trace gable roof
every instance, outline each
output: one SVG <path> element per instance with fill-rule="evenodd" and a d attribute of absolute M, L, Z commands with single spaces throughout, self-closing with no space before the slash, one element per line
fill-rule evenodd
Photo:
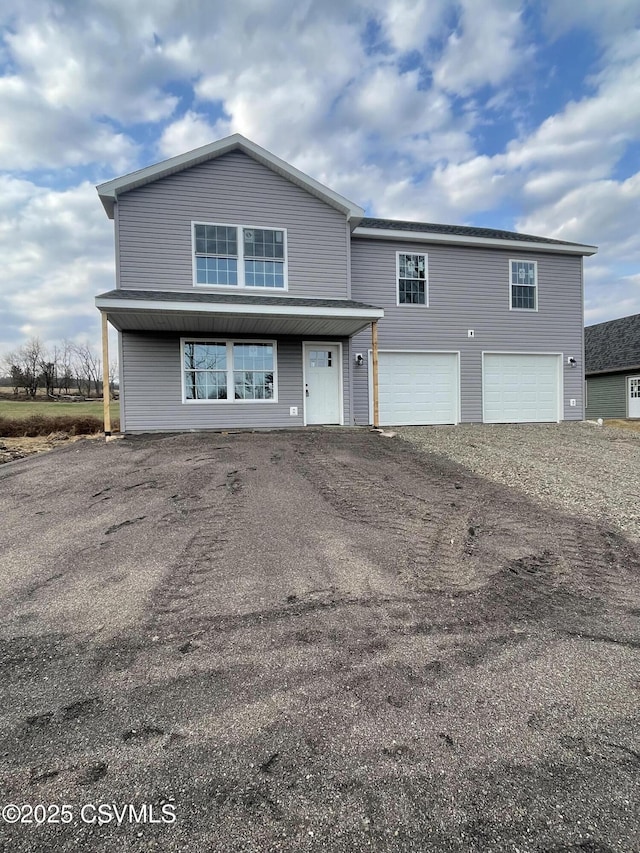
<path fill-rule="evenodd" d="M 584 244 L 577 244 L 555 239 L 496 229 L 374 218 L 362 218 L 353 235 L 379 239 L 401 239 L 413 241 L 440 243 L 454 243 L 481 246 L 491 245 L 506 248 L 531 248 L 537 246 L 539 250 L 582 255 L 594 255 L 597 251 L 597 247 Z"/>
<path fill-rule="evenodd" d="M 215 159 L 232 151 L 240 151 L 345 214 L 349 221 L 359 222 L 365 211 L 360 207 L 239 134 L 234 134 L 228 137 L 104 183 L 97 186 L 97 191 L 109 218 L 114 218 L 114 205 L 119 195 L 195 166 Z"/>
<path fill-rule="evenodd" d="M 614 372 L 627 369 L 634 370 L 640 369 L 640 313 L 625 317 L 585 327 L 585 374 Z"/>
<path fill-rule="evenodd" d="M 240 151 L 345 214 L 355 236 L 379 239 L 402 239 L 407 241 L 476 246 L 530 250 L 537 248 L 542 251 L 587 256 L 597 253 L 597 247 L 502 230 L 374 218 L 364 218 L 365 210 L 241 135 L 236 133 L 220 140 L 98 185 L 97 191 L 109 218 L 114 219 L 114 205 L 120 195 L 195 166 L 215 159 L 233 151 Z"/>

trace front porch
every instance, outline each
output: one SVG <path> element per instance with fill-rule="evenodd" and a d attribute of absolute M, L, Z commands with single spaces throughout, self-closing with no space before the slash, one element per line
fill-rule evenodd
<path fill-rule="evenodd" d="M 103 362 L 108 365 L 108 322 L 119 332 L 121 429 L 127 431 L 294 427 L 316 424 L 352 425 L 352 375 L 356 354 L 351 352 L 351 336 L 371 326 L 374 364 L 377 360 L 377 322 L 383 315 L 382 309 L 349 300 L 325 300 L 195 292 L 118 290 L 103 294 L 95 299 L 103 320 Z M 105 433 L 110 433 L 109 404 L 105 400 Z"/>

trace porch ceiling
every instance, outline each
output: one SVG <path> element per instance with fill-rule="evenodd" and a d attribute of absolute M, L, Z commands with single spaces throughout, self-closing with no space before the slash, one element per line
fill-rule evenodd
<path fill-rule="evenodd" d="M 120 331 L 139 331 L 217 334 L 285 335 L 300 336 L 351 336 L 385 314 L 381 308 L 347 300 L 325 300 L 197 292 L 135 291 L 120 289 L 96 297 L 96 306 L 107 315 L 112 325 Z"/>

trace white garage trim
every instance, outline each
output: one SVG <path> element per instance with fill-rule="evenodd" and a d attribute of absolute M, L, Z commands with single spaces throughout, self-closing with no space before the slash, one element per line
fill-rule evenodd
<path fill-rule="evenodd" d="M 404 355 L 418 354 L 445 355 L 452 355 L 456 357 L 456 373 L 457 391 L 455 401 L 455 410 L 453 423 L 456 424 L 460 423 L 461 402 L 461 366 L 460 351 L 446 350 L 421 350 L 379 349 L 378 352 L 381 355 L 388 353 Z M 373 391 L 372 350 L 368 349 L 368 374 L 369 408 L 369 423 L 373 424 Z"/>
<path fill-rule="evenodd" d="M 564 407 L 563 403 L 564 399 L 563 372 L 564 357 L 562 352 L 518 351 L 511 351 L 482 351 L 482 417 L 483 423 L 527 422 L 530 421 L 506 421 L 498 419 L 488 419 L 486 415 L 486 395 L 485 366 L 485 356 L 497 355 L 516 356 L 552 356 L 556 358 L 557 366 L 557 386 L 556 413 L 555 420 L 558 424 L 563 419 Z"/>

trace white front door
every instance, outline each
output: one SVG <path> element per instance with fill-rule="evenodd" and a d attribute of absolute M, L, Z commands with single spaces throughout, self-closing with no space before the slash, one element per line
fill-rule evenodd
<path fill-rule="evenodd" d="M 304 360 L 305 402 L 306 424 L 341 424 L 341 385 L 340 381 L 341 361 L 341 346 L 336 343 L 305 343 L 303 349 Z"/>
<path fill-rule="evenodd" d="M 628 382 L 628 418 L 640 418 L 640 376 L 629 377 Z"/>

